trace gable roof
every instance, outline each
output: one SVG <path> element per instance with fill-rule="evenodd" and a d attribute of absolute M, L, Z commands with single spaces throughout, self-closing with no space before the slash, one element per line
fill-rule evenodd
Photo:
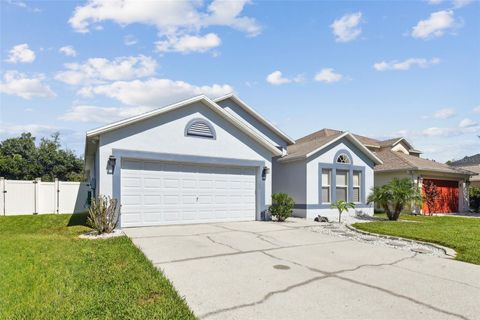
<path fill-rule="evenodd" d="M 393 151 L 389 149 L 383 149 L 374 153 L 383 161 L 383 164 L 375 166 L 374 171 L 377 172 L 385 172 L 409 170 L 413 170 L 418 171 L 418 170 L 440 172 L 453 174 L 470 175 L 475 174 L 467 170 L 463 170 L 458 168 L 452 167 L 448 165 L 430 160 L 417 157 L 400 152 Z"/>
<path fill-rule="evenodd" d="M 88 131 L 86 134 L 87 141 L 92 138 L 107 132 L 121 128 L 168 112 L 190 105 L 194 103 L 201 102 L 218 114 L 259 143 L 275 155 L 280 155 L 283 153 L 278 148 L 256 132 L 242 121 L 228 112 L 204 95 L 200 95 L 195 97 L 188 99 L 160 108 L 135 116 L 122 120 Z"/>
<path fill-rule="evenodd" d="M 213 101 L 217 103 L 225 100 L 230 99 L 234 101 L 238 105 L 249 114 L 276 134 L 284 140 L 289 144 L 295 144 L 295 140 L 290 137 L 275 126 L 256 111 L 237 96 L 233 93 L 228 94 L 215 99 Z"/>
<path fill-rule="evenodd" d="M 453 166 L 467 166 L 480 165 L 480 153 L 472 156 L 467 156 L 462 159 L 455 161 L 451 162 L 450 165 Z"/>
<path fill-rule="evenodd" d="M 295 144 L 287 147 L 287 155 L 278 160 L 284 162 L 293 161 L 306 158 L 318 152 L 339 140 L 345 138 L 352 142 L 352 143 L 364 153 L 376 164 L 381 164 L 382 160 L 380 159 L 371 151 L 354 135 L 350 133 L 331 129 L 323 129 L 313 133 L 297 140 Z"/>

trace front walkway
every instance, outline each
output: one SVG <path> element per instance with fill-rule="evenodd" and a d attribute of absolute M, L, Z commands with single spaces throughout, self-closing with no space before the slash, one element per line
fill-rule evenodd
<path fill-rule="evenodd" d="M 281 224 L 274 222 L 246 222 L 137 228 L 129 228 L 124 231 L 156 266 L 163 271 L 199 318 L 204 319 L 419 319 L 476 319 L 480 313 L 480 266 L 364 242 L 312 231 L 312 226 L 316 223 L 298 219 L 287 222 Z"/>

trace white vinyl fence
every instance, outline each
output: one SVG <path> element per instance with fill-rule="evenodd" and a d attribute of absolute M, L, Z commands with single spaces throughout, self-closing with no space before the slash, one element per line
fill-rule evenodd
<path fill-rule="evenodd" d="M 39 179 L 31 180 L 7 180 L 0 177 L 0 215 L 25 215 L 36 214 L 59 213 L 79 213 L 87 210 L 87 202 L 89 187 L 87 183 L 83 182 L 70 182 L 55 180 L 55 182 L 43 182 Z"/>

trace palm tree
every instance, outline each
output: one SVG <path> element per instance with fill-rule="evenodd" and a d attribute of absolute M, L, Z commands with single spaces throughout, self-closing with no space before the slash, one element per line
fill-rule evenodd
<path fill-rule="evenodd" d="M 341 216 L 343 212 L 348 212 L 349 207 L 350 208 L 354 209 L 355 208 L 355 204 L 351 202 L 347 202 L 343 200 L 337 200 L 335 203 L 331 204 L 331 208 L 337 209 L 339 213 L 339 224 L 341 221 Z"/>
<path fill-rule="evenodd" d="M 421 204 L 422 200 L 421 194 L 418 188 L 408 178 L 402 179 L 395 178 L 387 184 L 379 187 L 372 188 L 372 191 L 367 200 L 368 204 L 374 202 L 384 209 L 387 215 L 388 219 L 394 221 L 398 220 L 400 214 L 407 204 Z"/>

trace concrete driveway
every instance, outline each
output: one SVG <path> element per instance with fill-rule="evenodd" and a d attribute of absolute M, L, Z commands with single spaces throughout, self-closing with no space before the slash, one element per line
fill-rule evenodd
<path fill-rule="evenodd" d="M 245 222 L 137 228 L 124 229 L 126 233 L 154 264 L 163 271 L 199 318 L 204 319 L 472 319 L 480 319 L 480 267 L 462 262 L 369 244 L 310 231 L 308 227 L 312 223 L 300 219 L 285 223 L 265 222 Z"/>

